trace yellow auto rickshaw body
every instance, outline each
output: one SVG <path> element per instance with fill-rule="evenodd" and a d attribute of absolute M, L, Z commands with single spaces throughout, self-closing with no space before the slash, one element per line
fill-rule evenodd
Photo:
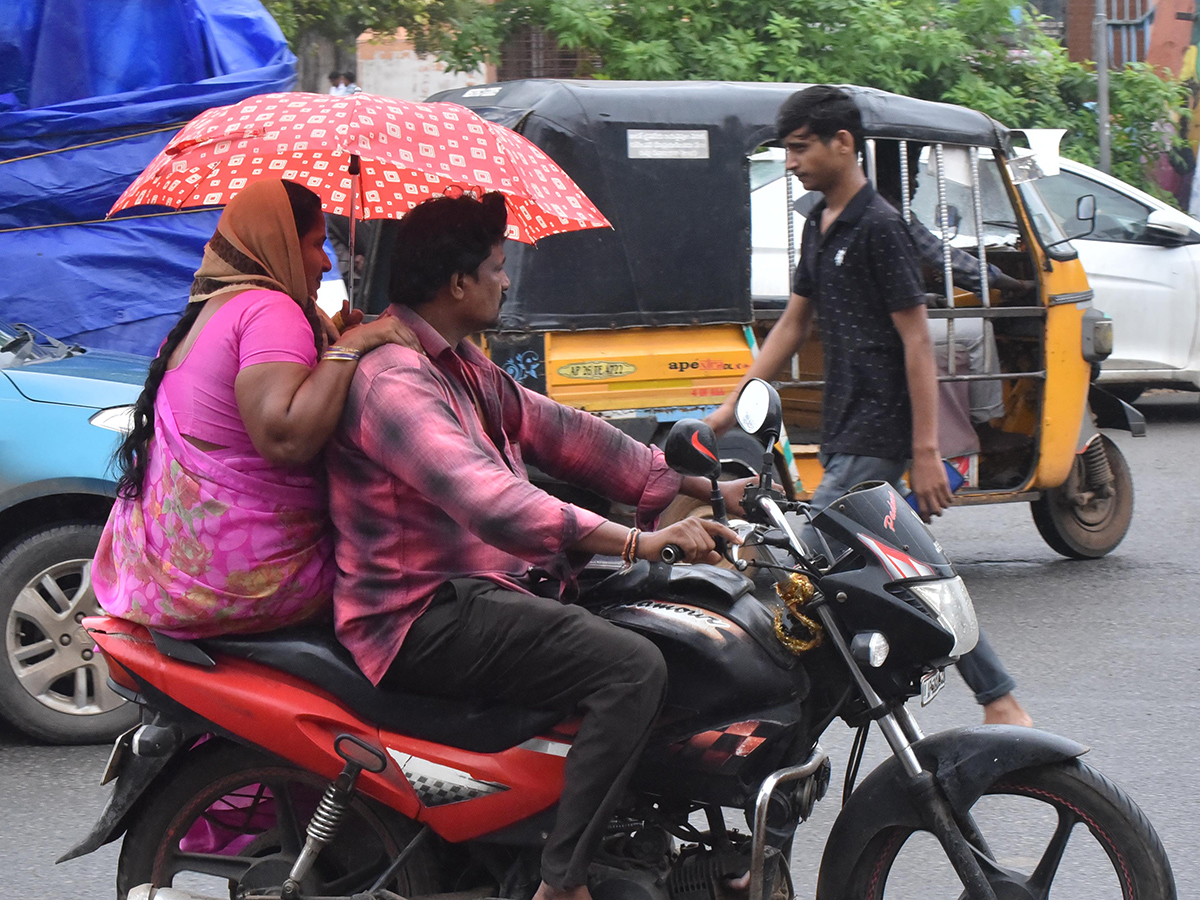
<path fill-rule="evenodd" d="M 786 193 L 787 247 L 775 269 L 789 279 L 797 258 L 792 180 L 766 146 L 775 139 L 773 119 L 780 102 L 804 85 L 604 82 L 536 80 L 445 92 L 431 99 L 462 103 L 493 121 L 516 129 L 555 158 L 612 222 L 615 229 L 554 236 L 535 249 L 509 243 L 510 302 L 502 308 L 499 327 L 485 338 L 488 353 L 520 383 L 562 403 L 600 415 L 642 441 L 661 443 L 675 420 L 706 415 L 737 388 L 788 297 L 786 286 L 769 292 L 765 305 L 752 285 L 759 253 L 751 194 L 765 185 Z M 1081 453 L 1095 444 L 1088 408 L 1093 370 L 1107 352 L 1104 326 L 1062 222 L 1052 220 L 1035 189 L 1039 160 L 1018 148 L 1004 126 L 971 110 L 849 86 L 862 115 L 867 141 L 862 160 L 869 179 L 898 170 L 904 218 L 939 234 L 945 269 L 927 271 L 931 320 L 944 319 L 943 391 L 999 382 L 1002 400 L 985 426 L 1012 446 L 997 454 L 979 444 L 957 503 L 1032 502 L 1039 531 L 1063 553 L 1043 522 L 1079 511 L 1093 531 L 1112 490 L 1080 481 Z M 780 473 L 788 488 L 803 498 L 820 482 L 819 445 L 823 367 L 819 323 L 807 343 L 774 379 L 783 400 L 786 434 L 777 448 Z M 1033 287 L 1018 297 L 995 289 L 970 291 L 954 287 L 951 256 L 968 252 L 1006 276 Z M 983 353 L 990 368 L 963 374 L 956 336 L 967 319 L 995 349 Z M 719 447 L 724 458 L 754 468 L 763 457 L 746 435 L 729 434 Z M 1070 497 L 1039 518 L 1037 504 L 1069 483 Z M 1001 209 L 1005 221 L 989 221 L 988 204 Z M 1093 458 L 1088 478 L 1105 471 Z M 778 167 L 761 178 L 759 162 Z M 917 171 L 924 172 L 924 194 L 917 187 Z"/>

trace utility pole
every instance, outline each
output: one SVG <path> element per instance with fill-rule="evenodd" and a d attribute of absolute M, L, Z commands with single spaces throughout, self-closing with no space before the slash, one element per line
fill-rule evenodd
<path fill-rule="evenodd" d="M 1099 169 L 1107 174 L 1111 171 L 1111 145 L 1109 99 L 1109 75 L 1107 5 L 1108 0 L 1095 0 L 1095 15 L 1093 25 L 1093 54 L 1097 76 L 1097 90 L 1098 94 L 1096 108 L 1098 120 L 1099 152 Z"/>

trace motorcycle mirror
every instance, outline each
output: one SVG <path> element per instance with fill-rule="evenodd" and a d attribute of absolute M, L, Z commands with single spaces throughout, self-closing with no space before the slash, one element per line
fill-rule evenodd
<path fill-rule="evenodd" d="M 735 419 L 744 432 L 758 438 L 765 448 L 773 445 L 780 432 L 782 424 L 782 407 L 778 392 L 768 383 L 755 377 L 746 383 L 740 393 L 735 408 Z"/>
<path fill-rule="evenodd" d="M 675 423 L 668 436 L 665 447 L 666 459 L 671 468 L 683 474 L 715 480 L 721 475 L 721 467 L 715 434 L 709 425 L 697 419 L 682 419 Z"/>

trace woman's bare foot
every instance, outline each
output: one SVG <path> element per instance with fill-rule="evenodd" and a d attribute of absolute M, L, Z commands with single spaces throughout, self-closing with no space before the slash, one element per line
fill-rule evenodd
<path fill-rule="evenodd" d="M 984 706 L 984 724 L 1012 725 L 1031 727 L 1033 723 L 1032 719 L 1019 703 L 1013 694 L 1009 693 Z"/>
<path fill-rule="evenodd" d="M 562 889 L 553 887 L 542 881 L 532 900 L 591 900 L 591 896 L 586 886 Z"/>

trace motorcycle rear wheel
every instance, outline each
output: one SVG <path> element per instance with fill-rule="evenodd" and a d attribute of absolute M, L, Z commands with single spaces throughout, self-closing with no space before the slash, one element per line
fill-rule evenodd
<path fill-rule="evenodd" d="M 188 753 L 161 783 L 152 786 L 134 812 L 120 852 L 117 880 L 117 900 L 125 900 L 131 888 L 148 883 L 156 887 L 176 886 L 216 896 L 222 881 L 227 882 L 229 898 L 235 898 L 247 872 L 258 863 L 255 887 L 262 886 L 261 878 L 278 876 L 277 889 L 304 843 L 306 825 L 329 781 L 319 776 L 249 748 L 213 738 Z M 348 896 L 368 888 L 417 831 L 415 823 L 358 795 L 352 802 L 333 842 L 323 849 L 303 887 L 306 892 Z M 405 896 L 435 893 L 438 887 L 437 863 L 429 844 L 421 845 L 387 888 Z M 266 857 L 274 857 L 273 871 L 262 866 Z"/>
<path fill-rule="evenodd" d="M 998 900 L 1033 900 L 1083 898 L 1090 900 L 1175 900 L 1177 895 L 1171 868 L 1164 847 L 1144 814 L 1122 790 L 1095 770 L 1076 760 L 1015 771 L 999 778 L 971 810 L 985 841 L 993 840 L 980 808 L 995 798 L 1046 807 L 1040 817 L 1053 825 L 1052 833 L 1040 855 L 1030 856 L 1001 841 L 990 846 L 997 864 L 983 866 Z M 913 880 L 900 873 L 896 862 L 914 835 L 923 834 L 924 859 L 913 860 L 917 879 L 930 882 L 920 890 L 920 897 L 936 900 L 944 892 L 931 889 L 936 877 L 927 855 L 931 849 L 942 850 L 932 837 L 902 826 L 881 830 L 861 857 L 849 896 L 855 900 L 886 900 L 903 896 Z M 1112 872 L 1082 871 L 1083 863 L 1094 864 L 1106 858 Z M 961 897 L 962 886 L 955 881 L 944 888 L 945 897 Z M 1083 828 L 1093 840 L 1076 852 L 1075 844 L 1085 843 Z M 1097 890 L 1100 882 L 1108 887 L 1107 894 Z"/>

